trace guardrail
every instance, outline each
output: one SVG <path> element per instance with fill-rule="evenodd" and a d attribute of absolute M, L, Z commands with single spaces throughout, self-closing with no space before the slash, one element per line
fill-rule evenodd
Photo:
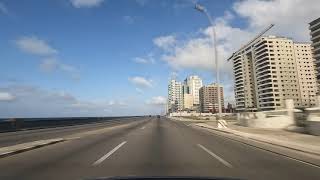
<path fill-rule="evenodd" d="M 0 119 L 0 132 L 6 132 L 23 130 L 28 129 L 50 128 L 54 127 L 69 126 L 85 124 L 102 122 L 109 121 L 117 119 L 124 119 L 128 118 L 141 117 L 139 116 L 124 116 L 122 117 L 79 117 L 57 118 L 18 118 L 4 119 Z"/>

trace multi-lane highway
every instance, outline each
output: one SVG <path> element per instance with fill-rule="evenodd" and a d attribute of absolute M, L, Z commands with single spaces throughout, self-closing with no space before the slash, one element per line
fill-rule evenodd
<path fill-rule="evenodd" d="M 53 130 L 38 130 L 29 140 L 36 140 L 36 137 L 47 138 L 56 137 L 70 135 L 77 133 L 80 137 L 74 139 L 6 157 L 0 159 L 0 179 L 83 179 L 99 177 L 122 176 L 199 176 L 230 177 L 246 179 L 320 179 L 320 168 L 315 166 L 287 158 L 283 156 L 235 141 L 220 135 L 215 134 L 205 130 L 196 129 L 181 122 L 172 121 L 165 118 L 160 119 L 145 117 L 121 123 L 121 126 L 114 124 L 104 124 L 77 126 Z M 3 140 L 7 137 L 14 139 L 14 133 L 3 133 L 0 137 L 0 142 L 11 144 Z M 81 133 L 97 130 L 112 126 L 112 128 L 82 137 Z M 28 135 L 27 130 L 24 135 L 16 136 L 21 138 Z"/>

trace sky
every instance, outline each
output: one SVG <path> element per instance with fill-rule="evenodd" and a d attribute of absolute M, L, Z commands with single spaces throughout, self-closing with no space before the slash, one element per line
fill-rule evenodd
<path fill-rule="evenodd" d="M 320 1 L 316 0 L 272 0 L 268 1 L 250 0 L 235 1 L 231 0 L 202 0 L 196 1 L 205 6 L 212 17 L 215 25 L 211 26 L 205 15 L 195 10 L 193 0 L 57 0 L 53 1 L 35 0 L 22 1 L 14 0 L 0 0 L 0 118 L 15 117 L 53 117 L 76 116 L 117 116 L 158 114 L 164 112 L 167 95 L 168 80 L 173 77 L 181 81 L 189 75 L 199 75 L 206 85 L 215 81 L 212 37 L 212 28 L 216 28 L 218 52 L 221 76 L 221 82 L 224 88 L 226 102 L 234 103 L 232 64 L 226 60 L 231 54 L 272 23 L 276 26 L 268 34 L 292 38 L 296 41 L 310 42 L 308 23 L 314 19 L 320 16 Z"/>

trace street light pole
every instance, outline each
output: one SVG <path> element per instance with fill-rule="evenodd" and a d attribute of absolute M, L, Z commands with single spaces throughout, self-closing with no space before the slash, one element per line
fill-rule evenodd
<path fill-rule="evenodd" d="M 214 51 L 215 65 L 216 76 L 216 80 L 218 103 L 218 121 L 221 117 L 222 110 L 221 101 L 220 87 L 219 82 L 219 68 L 218 57 L 217 44 L 216 33 L 213 21 L 210 15 L 204 6 L 198 5 L 200 4 L 195 4 L 195 9 L 205 14 L 207 17 L 209 21 L 212 28 L 212 35 L 213 33 L 212 39 L 214 47 Z"/>

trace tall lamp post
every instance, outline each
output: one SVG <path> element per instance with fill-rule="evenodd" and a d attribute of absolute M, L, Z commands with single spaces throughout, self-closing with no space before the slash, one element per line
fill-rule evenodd
<path fill-rule="evenodd" d="M 218 101 L 218 121 L 221 117 L 222 109 L 221 102 L 221 98 L 219 82 L 219 71 L 218 56 L 217 47 L 216 32 L 214 26 L 214 24 L 212 18 L 205 7 L 198 4 L 195 4 L 195 9 L 205 14 L 207 17 L 209 21 L 212 28 L 213 37 L 214 53 L 215 62 L 216 80 L 217 91 Z"/>

